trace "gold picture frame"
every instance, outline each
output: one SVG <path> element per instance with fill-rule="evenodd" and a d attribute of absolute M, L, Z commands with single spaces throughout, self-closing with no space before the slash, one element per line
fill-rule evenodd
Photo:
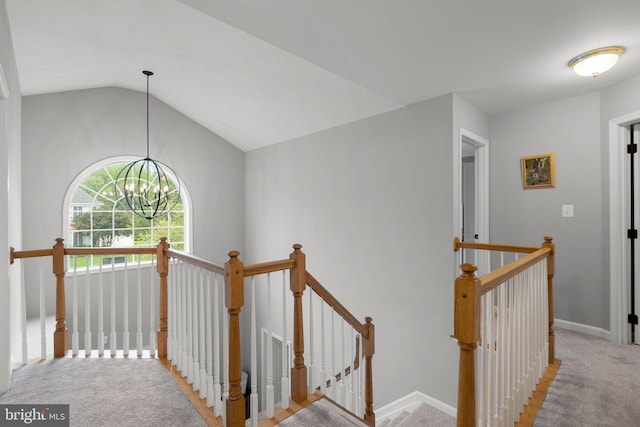
<path fill-rule="evenodd" d="M 524 189 L 551 188 L 555 188 L 556 184 L 555 169 L 555 153 L 547 153 L 545 154 L 541 154 L 529 156 L 525 156 L 521 158 L 522 184 Z"/>

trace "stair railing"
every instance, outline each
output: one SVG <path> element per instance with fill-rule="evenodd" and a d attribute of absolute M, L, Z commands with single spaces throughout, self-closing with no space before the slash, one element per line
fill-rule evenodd
<path fill-rule="evenodd" d="M 554 247 L 551 237 L 547 236 L 541 247 L 535 247 L 462 242 L 456 238 L 454 242 L 454 250 L 465 249 L 494 251 L 501 253 L 499 267 L 480 278 L 476 277 L 477 266 L 470 264 L 461 264 L 462 273 L 455 281 L 454 334 L 460 348 L 460 358 L 457 421 L 457 426 L 513 425 L 518 419 L 548 365 L 555 360 L 553 324 L 554 320 L 553 303 Z M 503 253 L 527 254 L 505 265 Z"/>
<path fill-rule="evenodd" d="M 155 248 L 65 248 L 61 237 L 51 249 L 24 251 L 9 250 L 11 263 L 20 258 L 52 257 L 53 271 L 56 281 L 56 324 L 54 334 L 54 357 L 63 357 L 69 353 L 69 334 L 67 324 L 67 298 L 65 294 L 65 278 L 68 266 L 72 265 L 71 293 L 72 319 L 72 356 L 78 355 L 78 257 L 85 257 L 86 301 L 90 301 L 90 259 L 98 256 L 100 273 L 98 294 L 102 298 L 102 271 L 103 257 L 110 257 L 111 299 L 111 357 L 116 355 L 115 309 L 116 273 L 114 257 L 124 257 L 122 305 L 128 308 L 129 276 L 127 265 L 129 257 L 137 257 L 138 282 L 138 325 L 140 317 L 140 257 L 149 257 L 159 276 L 159 283 L 150 279 L 149 294 L 153 295 L 156 285 L 158 294 L 158 318 L 153 324 L 158 328 L 149 340 L 149 351 L 152 358 L 156 351 L 159 358 L 170 362 L 213 411 L 215 417 L 221 416 L 224 426 L 245 426 L 245 399 L 242 388 L 242 361 L 240 312 L 245 305 L 245 278 L 289 270 L 289 290 L 293 297 L 292 314 L 293 363 L 289 373 L 283 372 L 283 407 L 287 408 L 289 399 L 298 404 L 304 403 L 317 388 L 325 391 L 334 385 L 332 392 L 343 387 L 343 404 L 354 413 L 361 414 L 367 424 L 374 426 L 372 367 L 375 328 L 369 316 L 362 324 L 312 276 L 306 271 L 305 258 L 300 245 L 295 245 L 288 259 L 245 266 L 236 251 L 229 252 L 229 259 L 223 266 L 171 248 L 165 237 Z M 317 341 L 324 342 L 325 333 L 314 336 L 313 307 L 311 292 L 309 298 L 308 329 L 310 333 L 311 352 L 305 352 L 305 317 L 303 311 L 303 297 L 307 286 L 321 299 L 321 315 L 327 305 L 343 324 L 353 328 L 346 340 L 342 335 L 341 345 L 333 344 L 332 349 L 341 349 L 340 361 L 332 364 L 328 376 L 322 368 L 318 376 L 313 362 L 313 348 Z M 124 356 L 128 356 L 129 329 L 128 309 L 124 311 L 122 339 Z M 257 388 L 252 380 L 251 415 L 253 424 L 257 422 Z M 99 355 L 104 355 L 102 335 L 103 302 L 100 298 Z M 89 357 L 91 340 L 89 319 L 85 328 L 85 356 Z M 255 359 L 257 341 L 252 331 L 252 376 L 256 378 Z M 283 367 L 287 366 L 286 335 L 283 340 Z M 136 335 L 137 349 L 140 356 L 141 331 L 139 326 Z M 360 373 L 359 354 L 364 356 L 364 373 Z M 287 331 L 286 314 L 283 318 L 283 329 Z M 309 366 L 305 363 L 305 354 L 309 354 Z M 152 317 L 155 304 L 148 307 Z M 226 310 L 217 304 L 222 300 Z M 286 304 L 283 294 L 283 309 Z M 255 314 L 250 322 L 255 323 Z M 135 267 L 135 261 L 128 266 Z"/>

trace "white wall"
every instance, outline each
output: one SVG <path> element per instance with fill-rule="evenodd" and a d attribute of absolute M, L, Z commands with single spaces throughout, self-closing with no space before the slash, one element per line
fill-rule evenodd
<path fill-rule="evenodd" d="M 248 263 L 287 257 L 293 243 L 301 243 L 307 256 L 307 269 L 359 319 L 371 316 L 376 327 L 376 353 L 374 357 L 374 406 L 379 407 L 416 390 L 420 390 L 451 405 L 455 405 L 457 396 L 457 343 L 449 337 L 453 330 L 452 175 L 453 153 L 453 95 L 448 95 L 246 154 L 246 227 Z"/>
<path fill-rule="evenodd" d="M 555 281 L 555 314 L 557 318 L 605 329 L 609 329 L 609 281 L 603 277 L 603 242 L 609 238 L 603 234 L 603 217 L 602 213 L 603 195 L 608 190 L 602 186 L 602 173 L 600 127 L 600 95 L 593 93 L 490 117 L 490 138 L 491 174 L 490 178 L 491 220 L 491 240 L 495 242 L 531 245 L 540 245 L 545 235 L 553 236 L 557 248 Z M 557 188 L 522 190 L 520 159 L 523 156 L 555 152 Z M 566 218 L 561 216 L 562 204 L 574 204 L 576 217 Z"/>
<path fill-rule="evenodd" d="M 9 245 L 21 245 L 21 210 L 19 201 L 20 193 L 20 136 L 21 102 L 20 89 L 8 20 L 5 1 L 0 0 L 0 65 L 3 71 L 9 93 L 7 98 L 0 97 L 0 177 L 0 246 L 0 295 L 0 324 L 5 326 L 0 329 L 0 387 L 0 393 L 9 389 L 11 375 L 11 363 L 16 360 L 17 342 L 19 342 L 15 334 L 11 333 L 20 314 L 18 301 L 20 276 L 19 272 L 8 270 Z"/>

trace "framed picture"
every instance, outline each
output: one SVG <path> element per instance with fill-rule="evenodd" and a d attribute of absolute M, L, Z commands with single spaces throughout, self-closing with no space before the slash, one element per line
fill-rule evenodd
<path fill-rule="evenodd" d="M 543 154 L 521 157 L 522 183 L 524 189 L 547 188 L 553 188 L 556 186 L 555 177 L 555 157 L 554 153 L 549 153 Z"/>

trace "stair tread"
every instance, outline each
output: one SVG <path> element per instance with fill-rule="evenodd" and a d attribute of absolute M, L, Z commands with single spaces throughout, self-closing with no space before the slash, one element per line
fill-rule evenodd
<path fill-rule="evenodd" d="M 435 408 L 425 403 L 422 403 L 403 419 L 396 427 L 427 427 L 431 426 L 438 427 L 456 427 L 456 419 L 450 415 Z"/>

